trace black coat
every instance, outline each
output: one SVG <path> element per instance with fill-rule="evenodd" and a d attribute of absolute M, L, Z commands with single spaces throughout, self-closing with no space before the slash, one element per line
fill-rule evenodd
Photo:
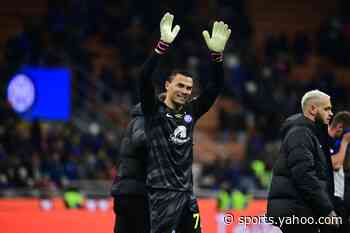
<path fill-rule="evenodd" d="M 274 165 L 272 179 L 268 197 L 267 215 L 272 217 L 285 216 L 327 216 L 334 208 L 332 202 L 334 187 L 332 166 L 329 154 L 329 149 L 327 141 L 328 135 L 327 128 L 308 119 L 301 114 L 297 114 L 288 118 L 282 127 L 282 143 L 279 157 Z"/>
<path fill-rule="evenodd" d="M 147 151 L 146 138 L 144 128 L 144 118 L 143 114 L 141 110 L 141 105 L 139 104 L 133 108 L 132 113 L 132 118 L 125 131 L 120 145 L 119 156 L 117 164 L 117 174 L 113 182 L 111 191 L 112 197 L 121 194 L 146 195 L 146 189 L 145 185 L 146 179 L 146 171 L 147 165 L 146 163 L 148 154 Z"/>
<path fill-rule="evenodd" d="M 344 202 L 345 208 L 346 208 L 349 214 L 350 214 L 350 170 L 346 170 L 344 171 L 345 173 L 345 185 Z"/>

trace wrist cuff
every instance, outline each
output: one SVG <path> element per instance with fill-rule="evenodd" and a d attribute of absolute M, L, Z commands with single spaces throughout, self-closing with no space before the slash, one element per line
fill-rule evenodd
<path fill-rule="evenodd" d="M 156 52 L 161 55 L 165 53 L 168 49 L 170 46 L 170 44 L 162 41 L 160 40 L 157 44 L 156 49 L 155 47 L 155 52 Z"/>
<path fill-rule="evenodd" d="M 217 62 L 222 62 L 223 60 L 223 53 L 221 52 L 211 52 L 211 55 L 212 61 Z"/>

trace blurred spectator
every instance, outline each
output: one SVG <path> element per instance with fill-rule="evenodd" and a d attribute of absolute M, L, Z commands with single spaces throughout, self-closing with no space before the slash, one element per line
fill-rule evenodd
<path fill-rule="evenodd" d="M 81 208 L 83 207 L 84 197 L 82 193 L 75 187 L 68 187 L 65 191 L 63 197 L 64 203 L 67 209 L 76 209 Z"/>
<path fill-rule="evenodd" d="M 295 58 L 295 62 L 298 64 L 304 64 L 311 52 L 311 42 L 309 38 L 306 33 L 302 32 L 298 32 L 295 37 L 293 43 L 293 49 Z"/>

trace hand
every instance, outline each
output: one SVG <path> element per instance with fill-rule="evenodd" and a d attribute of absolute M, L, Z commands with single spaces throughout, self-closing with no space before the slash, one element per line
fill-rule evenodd
<path fill-rule="evenodd" d="M 344 134 L 342 140 L 346 142 L 347 143 L 349 143 L 350 141 L 350 132 L 348 132 Z"/>
<path fill-rule="evenodd" d="M 334 210 L 332 210 L 328 215 L 327 217 L 331 218 L 330 221 L 330 225 L 332 225 L 336 227 L 339 227 L 341 222 L 339 220 L 340 217 L 338 216 Z"/>
<path fill-rule="evenodd" d="M 231 31 L 228 27 L 228 25 L 223 22 L 219 22 L 215 21 L 213 26 L 211 38 L 210 37 L 208 30 L 207 32 L 206 30 L 202 32 L 203 36 L 208 47 L 212 52 L 223 52 L 227 41 L 230 37 Z"/>
<path fill-rule="evenodd" d="M 177 25 L 172 29 L 173 20 L 175 16 L 169 13 L 166 13 L 163 17 L 160 23 L 160 29 L 161 37 L 161 41 L 165 42 L 169 44 L 173 42 L 177 35 L 180 30 L 180 26 L 178 25 Z"/>

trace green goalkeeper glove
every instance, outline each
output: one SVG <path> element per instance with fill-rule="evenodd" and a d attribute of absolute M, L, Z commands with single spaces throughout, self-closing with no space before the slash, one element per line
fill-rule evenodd
<path fill-rule="evenodd" d="M 161 41 L 162 41 L 169 44 L 173 42 L 177 35 L 180 30 L 180 26 L 178 25 L 177 25 L 172 29 L 173 20 L 175 16 L 169 13 L 166 13 L 163 17 L 160 23 L 160 25 Z"/>
<path fill-rule="evenodd" d="M 209 32 L 205 30 L 205 31 L 202 32 L 203 36 L 208 47 L 212 52 L 216 52 L 221 53 L 224 51 L 226 43 L 230 36 L 231 32 L 231 31 L 228 27 L 228 25 L 223 22 L 219 22 L 215 21 L 213 26 L 211 38 L 210 37 Z"/>

